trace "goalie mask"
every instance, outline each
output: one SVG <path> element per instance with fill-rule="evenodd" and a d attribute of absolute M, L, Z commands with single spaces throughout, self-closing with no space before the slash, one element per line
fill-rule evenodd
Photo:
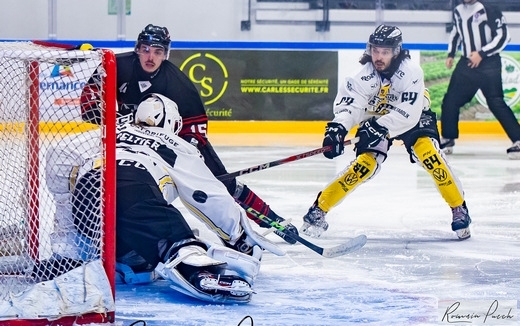
<path fill-rule="evenodd" d="M 367 54 L 370 55 L 372 46 L 376 47 L 389 48 L 393 49 L 393 57 L 397 56 L 400 52 L 402 47 L 402 33 L 400 29 L 395 26 L 383 25 L 378 26 L 374 32 L 370 35 L 369 40 L 367 44 L 366 51 Z"/>
<path fill-rule="evenodd" d="M 158 26 L 152 24 L 148 24 L 141 32 L 138 36 L 135 48 L 136 53 L 141 45 L 147 45 L 153 47 L 160 47 L 164 49 L 166 55 L 166 59 L 168 59 L 170 50 L 170 46 L 171 42 L 170 35 L 167 28 Z"/>
<path fill-rule="evenodd" d="M 135 115 L 135 124 L 144 124 L 150 126 L 157 126 L 173 132 L 174 134 L 178 134 L 182 127 L 182 118 L 179 114 L 177 104 L 168 98 L 160 94 L 153 93 L 144 97 L 137 109 Z"/>

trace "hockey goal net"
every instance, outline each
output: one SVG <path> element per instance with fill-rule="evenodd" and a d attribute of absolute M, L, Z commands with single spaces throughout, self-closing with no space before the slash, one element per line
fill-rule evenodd
<path fill-rule="evenodd" d="M 0 325 L 48 325 L 109 324 L 114 322 L 115 308 L 114 296 L 115 248 L 115 104 L 115 59 L 112 51 L 101 49 L 73 49 L 58 45 L 39 42 L 0 42 Z M 82 122 L 79 103 L 82 89 L 98 66 L 104 72 L 99 107 L 102 113 L 102 122 L 99 126 Z M 83 159 L 88 160 L 93 152 L 99 159 L 96 168 L 98 178 L 94 184 L 82 187 L 84 197 L 93 200 L 78 207 L 73 199 L 77 174 L 83 167 L 63 151 L 56 155 L 49 155 L 57 148 L 74 148 L 76 157 L 88 152 Z M 84 149 L 81 142 L 72 143 L 76 136 L 97 129 L 101 139 L 94 148 Z M 92 218 L 87 224 L 77 225 L 83 221 L 74 218 L 78 212 Z"/>

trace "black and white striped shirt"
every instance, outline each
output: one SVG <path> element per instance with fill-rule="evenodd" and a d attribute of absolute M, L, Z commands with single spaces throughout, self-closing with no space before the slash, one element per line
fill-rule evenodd
<path fill-rule="evenodd" d="M 469 57 L 470 53 L 474 51 L 479 51 L 482 58 L 488 57 L 497 54 L 504 49 L 510 40 L 510 36 L 505 19 L 502 13 L 498 8 L 488 7 L 477 1 L 472 4 L 460 4 L 454 9 L 453 16 L 454 27 L 449 37 L 448 50 L 448 57 L 454 57 L 460 45 L 462 48 L 462 56 Z"/>

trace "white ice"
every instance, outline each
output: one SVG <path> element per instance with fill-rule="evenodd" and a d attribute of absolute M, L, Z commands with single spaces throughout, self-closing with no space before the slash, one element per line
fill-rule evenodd
<path fill-rule="evenodd" d="M 116 323 L 125 326 L 142 319 L 147 325 L 189 325 L 250 326 L 273 325 L 439 325 L 439 300 L 470 302 L 477 300 L 513 300 L 518 304 L 520 296 L 520 161 L 507 160 L 505 151 L 510 141 L 496 140 L 459 141 L 448 159 L 464 186 L 468 208 L 472 219 L 472 238 L 460 242 L 451 230 L 451 211 L 438 192 L 428 174 L 418 166 L 411 164 L 403 146 L 393 145 L 379 175 L 359 188 L 328 214 L 329 230 L 319 239 L 309 239 L 322 246 L 332 246 L 360 234 L 368 235 L 368 243 L 359 251 L 337 258 L 323 258 L 302 245 L 289 245 L 272 233 L 268 237 L 287 251 L 287 256 L 280 257 L 267 253 L 263 255 L 261 271 L 254 287 L 256 292 L 250 304 L 238 305 L 209 304 L 189 298 L 170 289 L 166 281 L 159 281 L 147 286 L 118 285 L 116 291 Z M 245 183 L 270 204 L 273 210 L 299 227 L 303 216 L 321 188 L 346 164 L 354 157 L 350 147 L 344 156 L 331 161 L 319 155 L 240 177 Z M 307 151 L 312 147 L 235 147 L 217 146 L 217 150 L 230 172 Z M 190 223 L 208 237 L 213 236 L 204 226 L 186 213 Z"/>

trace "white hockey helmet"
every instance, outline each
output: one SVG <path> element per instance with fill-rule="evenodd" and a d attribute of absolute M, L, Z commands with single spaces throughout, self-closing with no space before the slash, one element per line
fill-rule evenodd
<path fill-rule="evenodd" d="M 165 96 L 157 93 L 151 93 L 144 97 L 138 107 L 135 114 L 135 124 L 145 124 L 149 126 L 155 126 L 170 130 L 177 135 L 182 127 L 182 118 L 179 113 L 177 104 Z"/>

